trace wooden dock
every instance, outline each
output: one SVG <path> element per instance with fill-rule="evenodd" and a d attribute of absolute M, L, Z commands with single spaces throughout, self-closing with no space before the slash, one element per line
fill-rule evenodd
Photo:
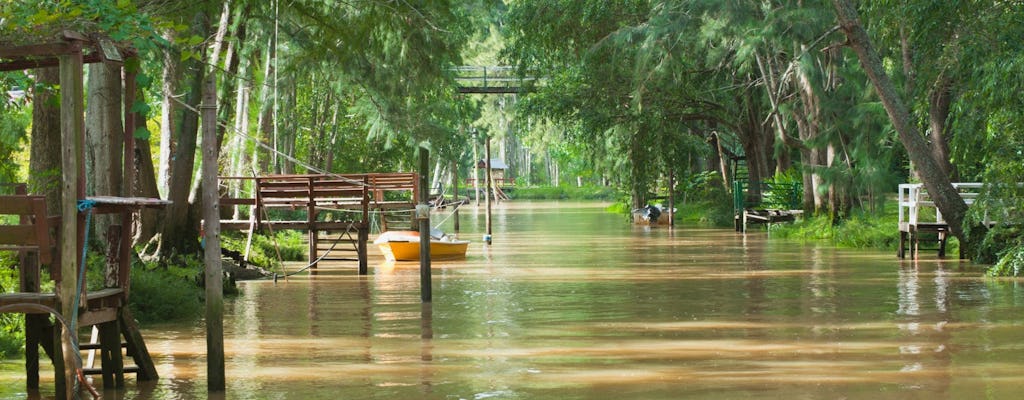
<path fill-rule="evenodd" d="M 220 177 L 222 181 L 238 180 L 251 182 L 253 196 L 246 198 L 221 197 L 223 207 L 244 206 L 249 208 L 250 219 L 244 220 L 221 219 L 221 229 L 247 231 L 251 234 L 262 231 L 270 233 L 282 229 L 306 231 L 309 246 L 308 257 L 313 274 L 318 260 L 357 261 L 359 274 L 368 274 L 367 248 L 371 211 L 382 215 L 381 222 L 386 230 L 389 225 L 401 225 L 402 230 L 411 227 L 413 200 L 419 191 L 418 173 L 367 173 L 362 174 L 331 174 L 275 175 L 251 177 Z M 401 222 L 392 215 L 403 215 L 406 222 Z"/>
<path fill-rule="evenodd" d="M 908 256 L 912 259 L 918 258 L 921 242 L 937 242 L 938 257 L 945 257 L 949 231 L 948 225 L 921 183 L 900 184 L 898 192 L 899 220 L 898 219 L 899 239 L 897 256 L 902 259 Z M 972 205 L 979 195 L 982 188 L 982 183 L 953 183 L 953 185 L 968 206 Z"/>
<path fill-rule="evenodd" d="M 745 233 L 750 225 L 759 224 L 769 225 L 774 223 L 791 222 L 803 215 L 803 210 L 798 209 L 802 196 L 802 185 L 798 183 L 757 182 L 751 183 L 742 179 L 738 179 L 733 182 L 734 223 L 735 231 Z"/>

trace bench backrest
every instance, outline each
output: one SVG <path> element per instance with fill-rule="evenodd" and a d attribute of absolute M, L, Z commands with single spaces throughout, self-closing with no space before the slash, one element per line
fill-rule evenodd
<path fill-rule="evenodd" d="M 41 264 L 52 264 L 55 241 L 50 236 L 50 222 L 46 213 L 46 204 L 44 196 L 25 195 L 11 195 L 9 196 L 0 196 L 0 215 L 14 215 L 19 217 L 19 221 L 14 224 L 0 224 L 0 250 L 17 251 L 38 251 Z"/>

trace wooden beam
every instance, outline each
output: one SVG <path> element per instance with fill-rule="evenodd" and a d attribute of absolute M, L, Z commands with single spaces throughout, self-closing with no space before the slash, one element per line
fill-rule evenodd
<path fill-rule="evenodd" d="M 13 59 L 31 57 L 38 57 L 53 58 L 54 56 L 69 55 L 80 52 L 80 47 L 68 42 L 56 42 L 54 43 L 48 43 L 6 47 L 0 47 L 0 58 Z"/>
<path fill-rule="evenodd" d="M 83 63 L 81 52 L 60 56 L 61 142 L 61 158 L 62 174 L 61 185 L 62 197 L 61 210 L 63 217 L 60 248 L 61 256 L 60 270 L 62 278 L 56 290 L 61 313 L 69 314 L 74 307 L 73 303 L 76 290 L 77 264 L 79 256 L 77 239 L 79 231 L 77 201 L 79 197 L 79 160 L 83 155 L 84 113 Z M 56 393 L 59 398 L 69 399 L 73 397 L 71 382 L 74 378 L 73 365 L 64 365 L 77 356 L 71 345 L 72 335 L 77 333 L 63 329 L 57 338 L 63 350 L 54 353 L 60 360 L 55 359 Z"/>
<path fill-rule="evenodd" d="M 42 58 L 33 58 L 29 59 L 23 58 L 6 62 L 0 62 L 0 71 L 12 71 L 50 67 L 54 67 L 59 66 L 59 59 L 56 57 L 44 57 Z M 92 53 L 94 54 L 83 55 L 83 63 L 85 64 L 94 63 L 102 61 L 98 54 Z"/>
<path fill-rule="evenodd" d="M 205 261 L 206 325 L 207 357 L 207 370 L 208 392 L 222 392 L 226 389 L 223 316 L 223 278 L 221 260 L 219 199 L 217 175 L 218 169 L 218 157 L 216 117 L 217 108 L 216 101 L 216 76 L 208 73 L 203 86 L 203 101 L 201 109 L 203 136 L 202 179 L 203 194 L 202 211 L 204 221 L 205 243 L 204 257 Z"/>

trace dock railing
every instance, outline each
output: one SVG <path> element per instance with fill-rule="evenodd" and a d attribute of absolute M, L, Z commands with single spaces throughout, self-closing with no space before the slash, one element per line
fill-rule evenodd
<path fill-rule="evenodd" d="M 935 233 L 939 244 L 938 251 L 940 257 L 945 256 L 946 242 L 950 228 L 922 183 L 899 184 L 898 191 L 898 225 L 900 240 L 897 254 L 899 258 L 905 258 L 908 250 L 912 259 L 917 257 L 922 233 Z M 969 207 L 976 202 L 983 188 L 983 184 L 975 182 L 960 182 L 951 184 Z M 990 227 L 993 223 L 986 213 L 982 222 Z"/>
<path fill-rule="evenodd" d="M 946 222 L 922 183 L 899 184 L 898 197 L 899 208 L 898 213 L 900 230 L 905 232 L 914 227 L 926 224 L 936 224 L 945 225 Z M 970 206 L 976 201 L 984 184 L 975 182 L 959 182 L 952 184 L 966 204 Z M 986 223 L 991 222 L 986 219 Z"/>

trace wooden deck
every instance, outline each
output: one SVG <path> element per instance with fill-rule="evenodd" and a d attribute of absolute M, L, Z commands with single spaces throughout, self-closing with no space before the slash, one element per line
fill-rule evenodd
<path fill-rule="evenodd" d="M 921 242 L 937 242 L 938 257 L 945 257 L 949 231 L 949 227 L 922 184 L 900 184 L 898 188 L 898 194 L 899 218 L 898 222 L 899 240 L 897 255 L 900 259 L 908 257 L 915 260 L 919 254 Z M 953 185 L 968 206 L 972 205 L 977 198 L 982 188 L 982 183 L 953 183 Z"/>
<path fill-rule="evenodd" d="M 414 173 L 366 173 L 362 174 L 324 174 L 274 175 L 251 177 L 221 177 L 221 181 L 235 181 L 251 183 L 253 196 L 245 198 L 221 197 L 221 204 L 226 207 L 237 206 L 249 207 L 249 220 L 221 219 L 221 229 L 247 231 L 251 234 L 258 231 L 291 230 L 306 231 L 309 244 L 308 255 L 311 270 L 314 274 L 318 259 L 357 260 L 359 273 L 368 273 L 367 250 L 371 212 L 388 212 L 411 211 L 419 188 L 418 175 Z M 327 253 L 332 251 L 350 254 L 333 256 Z M 291 214 L 272 211 L 296 211 Z M 327 246 L 324 241 L 333 242 Z M 354 232 L 358 237 L 352 238 Z"/>

